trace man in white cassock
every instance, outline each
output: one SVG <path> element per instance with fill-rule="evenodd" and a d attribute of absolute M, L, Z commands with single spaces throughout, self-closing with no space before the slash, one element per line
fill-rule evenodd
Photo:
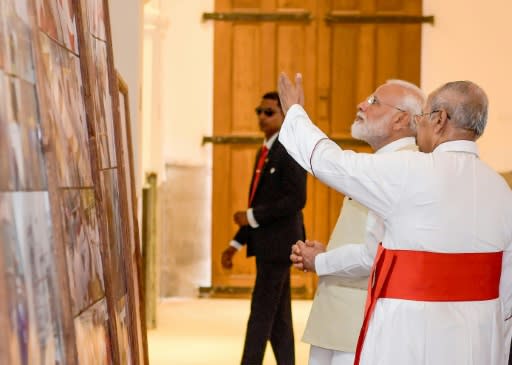
<path fill-rule="evenodd" d="M 365 315 L 356 350 L 355 365 L 502 365 L 506 363 L 505 336 L 506 321 L 512 315 L 512 193 L 503 178 L 480 160 L 476 141 L 483 133 L 487 120 L 488 99 L 480 87 L 469 81 L 448 82 L 430 94 L 421 114 L 414 116 L 417 129 L 417 143 L 421 152 L 404 151 L 388 154 L 366 154 L 343 150 L 312 123 L 302 106 L 302 80 L 297 76 L 295 87 L 283 73 L 279 81 L 280 96 L 283 109 L 288 111 L 278 138 L 293 158 L 304 168 L 326 184 L 360 202 L 379 216 L 384 221 L 384 235 L 374 259 L 369 281 Z M 316 262 L 321 260 L 322 254 L 315 255 L 316 245 L 297 242 L 300 254 L 295 256 L 296 266 L 314 271 Z M 347 255 L 343 261 L 322 263 L 334 267 L 341 276 L 363 262 L 361 257 Z"/>

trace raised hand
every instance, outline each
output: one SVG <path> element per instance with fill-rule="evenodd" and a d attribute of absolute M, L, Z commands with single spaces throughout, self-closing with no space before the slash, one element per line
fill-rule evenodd
<path fill-rule="evenodd" d="M 290 107 L 294 104 L 299 104 L 304 107 L 304 92 L 302 84 L 302 75 L 299 73 L 296 74 L 295 79 L 295 86 L 291 81 L 286 74 L 282 72 L 279 77 L 278 84 L 278 90 L 282 109 L 285 114 Z"/>

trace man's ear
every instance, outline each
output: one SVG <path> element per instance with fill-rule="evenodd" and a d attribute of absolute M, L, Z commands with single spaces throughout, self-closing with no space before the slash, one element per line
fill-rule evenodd
<path fill-rule="evenodd" d="M 397 113 L 392 122 L 393 129 L 397 131 L 402 129 L 409 128 L 410 118 L 412 118 L 413 117 L 409 114 L 411 113 L 407 113 L 401 112 L 403 113 Z"/>
<path fill-rule="evenodd" d="M 434 128 L 435 133 L 440 134 L 444 133 L 443 132 L 446 128 L 448 124 L 449 120 L 448 121 L 448 116 L 445 110 L 441 109 L 439 113 L 436 114 L 438 114 L 437 118 L 434 123 L 435 123 Z"/>

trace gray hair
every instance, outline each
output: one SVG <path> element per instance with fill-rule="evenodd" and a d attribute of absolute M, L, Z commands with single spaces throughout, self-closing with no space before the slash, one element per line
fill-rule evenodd
<path fill-rule="evenodd" d="M 414 115 L 421 114 L 422 112 L 422 108 L 426 100 L 425 93 L 417 86 L 410 82 L 398 79 L 391 79 L 386 81 L 386 84 L 392 84 L 397 85 L 406 90 L 400 101 L 399 107 L 404 110 L 410 114 L 410 118 L 409 125 L 412 131 L 416 131 L 416 126 L 414 120 Z"/>
<path fill-rule="evenodd" d="M 444 109 L 450 117 L 451 122 L 458 128 L 473 131 L 479 138 L 483 133 L 487 123 L 488 109 L 488 99 L 486 94 L 481 87 L 470 81 L 453 81 L 445 84 L 433 92 L 431 96 L 431 106 L 432 110 Z"/>

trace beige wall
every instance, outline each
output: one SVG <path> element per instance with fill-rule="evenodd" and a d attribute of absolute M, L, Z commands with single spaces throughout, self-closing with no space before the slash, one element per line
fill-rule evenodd
<path fill-rule="evenodd" d="M 166 121 L 162 118 L 161 111 L 161 105 L 166 102 L 163 93 L 163 87 L 168 83 L 162 76 L 162 64 L 163 42 L 167 33 L 168 27 L 168 20 L 159 10 L 159 1 L 155 0 L 148 3 L 144 6 L 144 33 L 143 56 L 143 89 L 142 98 L 143 112 L 142 116 L 143 124 L 140 137 L 142 141 L 142 173 L 153 172 L 157 173 L 160 180 L 165 173 L 165 168 L 164 153 Z"/>
<path fill-rule="evenodd" d="M 142 4 L 140 0 L 110 0 L 109 5 L 115 66 L 127 83 L 129 88 L 131 125 L 132 133 L 134 157 L 134 163 L 136 171 L 136 175 L 137 192 L 140 192 L 141 185 L 140 170 L 142 169 L 140 156 L 141 142 L 141 99 L 142 45 L 143 9 Z"/>
<path fill-rule="evenodd" d="M 189 1 L 167 0 L 161 2 L 161 13 L 169 18 L 169 28 L 163 44 L 162 57 L 163 64 L 161 77 L 165 84 L 162 90 L 162 117 L 166 122 L 164 152 L 165 163 L 202 166 L 210 164 L 210 147 L 201 147 L 202 136 L 211 134 L 213 113 L 213 22 L 202 22 L 201 17 L 203 12 L 213 12 L 214 0 L 201 0 Z"/>
<path fill-rule="evenodd" d="M 422 74 L 422 87 L 428 93 L 444 82 L 463 79 L 474 81 L 484 88 L 488 95 L 490 103 L 488 126 L 483 137 L 478 142 L 481 152 L 481 158 L 497 170 L 512 170 L 512 109 L 509 86 L 512 82 L 512 73 L 510 69 L 512 62 L 512 49 L 510 37 L 512 33 L 512 22 L 510 18 L 512 11 L 512 0 L 449 0 L 424 0 L 424 15 L 435 15 L 435 26 L 423 25 Z"/>
<path fill-rule="evenodd" d="M 210 285 L 211 187 L 211 145 L 201 146 L 203 136 L 211 134 L 213 122 L 213 22 L 203 23 L 201 19 L 202 13 L 212 11 L 215 0 L 182 1 L 178 0 L 150 0 L 144 7 L 145 20 L 144 49 L 144 94 L 143 167 L 157 172 L 159 177 L 158 242 L 160 277 L 160 296 L 188 296 L 197 294 L 197 287 Z"/>

